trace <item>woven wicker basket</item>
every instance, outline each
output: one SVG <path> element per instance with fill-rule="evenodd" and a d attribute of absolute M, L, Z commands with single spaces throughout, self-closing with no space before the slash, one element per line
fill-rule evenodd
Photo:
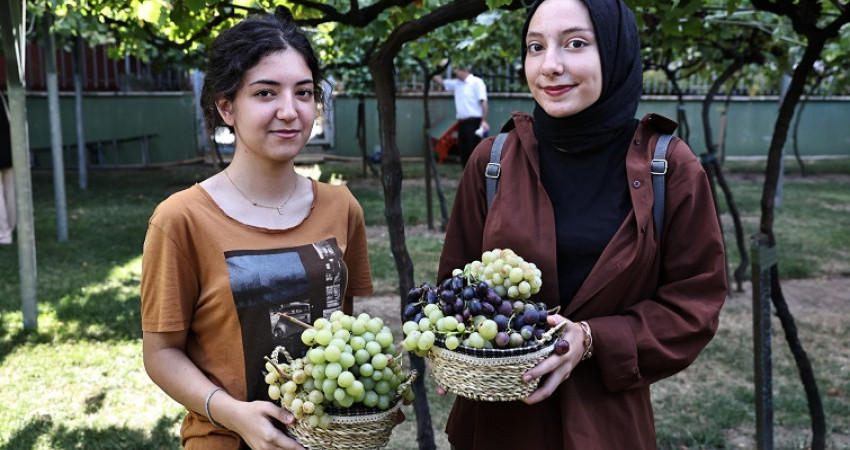
<path fill-rule="evenodd" d="M 331 424 L 326 428 L 312 427 L 304 421 L 297 420 L 292 424 L 287 426 L 288 433 L 303 446 L 310 450 L 355 450 L 378 449 L 386 447 L 394 428 L 398 424 L 396 415 L 402 404 L 401 394 L 417 379 L 418 371 L 412 370 L 405 381 L 398 386 L 397 391 L 398 397 L 393 405 L 386 410 L 380 410 L 360 408 L 354 408 L 335 414 L 331 413 Z M 277 364 L 281 352 L 289 363 L 294 359 L 289 354 L 284 347 L 277 347 L 272 354 L 270 360 Z"/>
<path fill-rule="evenodd" d="M 451 392 L 470 399 L 482 401 L 508 401 L 521 400 L 533 392 L 538 386 L 539 378 L 526 383 L 522 381 L 521 376 L 527 370 L 535 366 L 553 351 L 556 333 L 562 329 L 563 322 L 547 331 L 541 344 L 517 349 L 482 349 L 460 348 L 452 351 L 445 348 L 440 340 L 431 348 L 428 356 L 436 383 Z"/>
<path fill-rule="evenodd" d="M 313 450 L 323 449 L 330 450 L 345 450 L 378 449 L 386 447 L 394 428 L 397 423 L 396 415 L 402 403 L 399 399 L 394 406 L 387 410 L 376 413 L 357 415 L 332 415 L 332 424 L 327 428 L 315 428 L 311 427 L 303 421 L 297 421 L 287 427 L 290 435 L 306 448 Z"/>

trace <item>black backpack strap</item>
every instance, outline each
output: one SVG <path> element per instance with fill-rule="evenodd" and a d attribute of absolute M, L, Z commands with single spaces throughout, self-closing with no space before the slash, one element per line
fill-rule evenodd
<path fill-rule="evenodd" d="M 659 240 L 662 234 L 664 215 L 665 191 L 665 177 L 668 167 L 668 163 L 666 157 L 669 144 L 674 136 L 667 134 L 661 134 L 658 139 L 651 164 L 651 170 L 654 200 L 653 207 L 653 215 Z"/>
<path fill-rule="evenodd" d="M 502 148 L 507 137 L 508 133 L 502 132 L 497 135 L 491 148 L 490 161 L 485 168 L 487 205 L 488 210 L 495 194 L 501 172 L 501 158 Z"/>

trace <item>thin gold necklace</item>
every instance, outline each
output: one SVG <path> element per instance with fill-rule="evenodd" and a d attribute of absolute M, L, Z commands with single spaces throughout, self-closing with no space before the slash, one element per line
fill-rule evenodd
<path fill-rule="evenodd" d="M 231 177 L 226 169 L 223 171 L 231 183 L 240 194 L 240 195 L 254 206 L 257 207 L 269 209 L 276 209 L 279 215 L 284 215 L 284 209 L 292 198 L 297 186 L 297 180 L 298 176 L 296 173 L 293 179 L 293 187 L 290 192 L 284 203 L 279 206 L 275 206 L 265 205 L 259 203 L 249 198 L 238 186 Z"/>

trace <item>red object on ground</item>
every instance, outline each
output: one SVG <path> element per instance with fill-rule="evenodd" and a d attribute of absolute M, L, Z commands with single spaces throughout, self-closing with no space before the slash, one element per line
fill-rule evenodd
<path fill-rule="evenodd" d="M 451 148 L 457 146 L 458 141 L 457 134 L 458 122 L 454 121 L 445 131 L 436 138 L 432 137 L 435 140 L 434 149 L 437 154 L 437 161 L 441 164 L 448 158 Z"/>

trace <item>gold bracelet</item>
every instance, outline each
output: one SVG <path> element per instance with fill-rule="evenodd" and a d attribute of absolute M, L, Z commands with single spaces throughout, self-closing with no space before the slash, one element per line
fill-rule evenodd
<path fill-rule="evenodd" d="M 590 358 L 593 354 L 593 339 L 589 325 L 586 321 L 580 321 L 579 324 L 585 334 L 583 343 L 584 351 L 581 357 L 582 361 Z"/>

